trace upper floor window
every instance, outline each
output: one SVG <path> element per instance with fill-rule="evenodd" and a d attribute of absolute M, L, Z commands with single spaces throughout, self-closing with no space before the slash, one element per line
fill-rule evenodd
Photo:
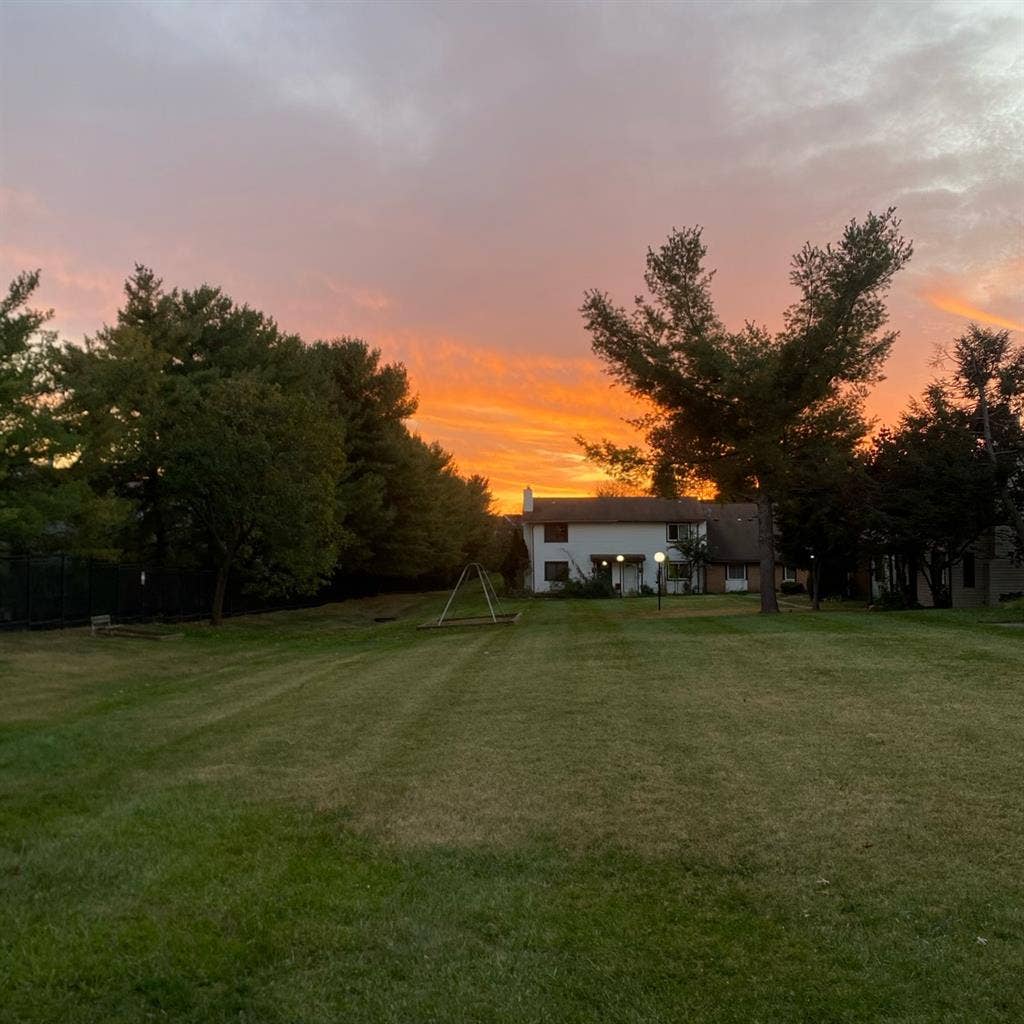
<path fill-rule="evenodd" d="M 668 541 L 683 541 L 691 539 L 695 535 L 697 526 L 695 523 L 669 523 L 667 526 L 667 537 Z"/>
<path fill-rule="evenodd" d="M 544 543 L 564 543 L 568 541 L 568 524 L 564 523 L 548 523 L 544 525 Z"/>

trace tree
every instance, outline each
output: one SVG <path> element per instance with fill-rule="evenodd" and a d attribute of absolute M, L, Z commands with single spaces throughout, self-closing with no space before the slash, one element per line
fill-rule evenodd
<path fill-rule="evenodd" d="M 310 362 L 313 376 L 326 387 L 330 413 L 344 428 L 345 467 L 337 483 L 338 522 L 341 527 L 338 571 L 348 577 L 382 571 L 381 554 L 396 526 L 397 509 L 393 495 L 402 485 L 402 463 L 407 459 L 411 442 L 404 420 L 415 413 L 416 402 L 410 393 L 406 370 L 400 363 L 382 364 L 379 352 L 358 339 L 344 337 L 330 341 L 319 341 L 307 347 L 304 357 Z"/>
<path fill-rule="evenodd" d="M 163 442 L 165 492 L 207 536 L 217 573 L 211 616 L 212 625 L 221 623 L 229 573 L 238 563 L 244 563 L 254 587 L 276 594 L 312 592 L 329 577 L 337 557 L 334 492 L 343 459 L 340 431 L 320 401 L 251 374 L 237 374 L 188 389 L 178 400 L 178 415 Z"/>
<path fill-rule="evenodd" d="M 780 549 L 788 563 L 808 570 L 812 609 L 819 610 L 823 592 L 844 594 L 850 573 L 857 569 L 862 549 L 867 484 L 864 463 L 857 446 L 866 433 L 867 425 L 856 406 L 836 404 L 826 410 L 832 419 L 827 429 L 811 432 L 798 458 L 791 465 L 785 488 L 776 509 Z"/>
<path fill-rule="evenodd" d="M 151 269 L 139 265 L 125 284 L 125 302 L 114 325 L 104 327 L 81 345 L 65 344 L 57 354 L 57 383 L 62 395 L 60 414 L 74 434 L 81 471 L 99 491 L 131 502 L 137 511 L 121 544 L 133 558 L 159 565 L 196 566 L 201 543 L 187 510 L 176 506 L 181 497 L 168 491 L 166 472 L 171 456 L 166 445 L 196 389 L 241 374 L 255 375 L 288 390 L 318 394 L 321 386 L 302 357 L 302 342 L 297 336 L 283 333 L 269 316 L 233 301 L 216 288 L 204 284 L 193 291 L 166 290 Z"/>
<path fill-rule="evenodd" d="M 326 387 L 318 379 L 298 337 L 281 332 L 273 320 L 206 285 L 192 291 L 166 290 L 150 269 L 140 266 L 126 283 L 126 300 L 114 325 L 105 327 L 81 346 L 65 345 L 56 355 L 62 397 L 59 412 L 75 435 L 81 469 L 99 489 L 133 503 L 138 512 L 124 543 L 138 559 L 188 567 L 213 566 L 218 578 L 210 618 L 219 623 L 230 572 L 244 566 L 250 583 L 267 592 L 284 593 L 314 589 L 333 566 L 337 549 L 335 486 L 344 462 L 341 425 L 329 413 Z"/>
<path fill-rule="evenodd" d="M 605 361 L 612 376 L 631 392 L 652 402 L 656 411 L 643 420 L 651 464 L 674 467 L 676 481 L 710 480 L 726 500 L 745 500 L 757 503 L 762 612 L 778 612 L 774 588 L 775 543 L 774 506 L 784 493 L 793 466 L 836 420 L 834 409 L 857 409 L 867 385 L 875 380 L 897 334 L 882 331 L 887 319 L 884 297 L 894 275 L 911 258 L 912 246 L 902 238 L 894 209 L 849 223 L 837 245 L 821 248 L 807 244 L 793 258 L 790 279 L 801 296 L 785 313 L 783 329 L 773 336 L 767 329 L 748 322 L 739 332 L 729 332 L 715 313 L 710 288 L 713 274 L 704 270 L 705 248 L 700 227 L 673 232 L 659 250 L 648 250 L 645 280 L 650 297 L 637 296 L 632 312 L 614 305 L 604 292 L 588 291 L 581 310 L 596 353 Z"/>
<path fill-rule="evenodd" d="M 1018 556 L 1024 559 L 1024 424 L 1024 345 L 1012 345 L 1009 330 L 984 329 L 972 323 L 967 332 L 955 340 L 952 355 L 954 370 L 952 385 L 967 402 L 972 413 L 972 423 L 982 442 L 983 448 L 992 470 L 999 499 L 999 519 L 1013 528 Z"/>
<path fill-rule="evenodd" d="M 820 610 L 822 596 L 847 594 L 850 575 L 857 570 L 863 549 L 862 539 L 866 481 L 862 462 L 854 457 L 819 466 L 819 472 L 809 474 L 805 484 L 792 483 L 778 506 L 779 548 L 788 563 L 808 570 L 812 610 Z"/>
<path fill-rule="evenodd" d="M 673 542 L 669 547 L 680 555 L 682 561 L 687 568 L 689 578 L 698 573 L 698 586 L 702 585 L 700 581 L 707 566 L 712 560 L 712 551 L 705 537 L 694 532 L 690 534 Z"/>
<path fill-rule="evenodd" d="M 74 468 L 74 441 L 55 413 L 49 359 L 55 337 L 42 329 L 52 313 L 30 309 L 28 304 L 39 283 L 39 271 L 21 273 L 11 284 L 0 304 L 0 551 L 65 551 L 96 554 L 110 546 L 107 536 L 123 518 L 126 510 L 120 502 L 100 499 Z"/>
<path fill-rule="evenodd" d="M 894 430 L 882 430 L 875 440 L 869 458 L 869 524 L 878 552 L 895 556 L 900 562 L 908 603 L 916 603 L 917 570 L 925 576 L 935 607 L 949 606 L 951 596 L 946 581 L 950 570 L 982 532 L 993 525 L 995 482 L 992 468 L 971 427 L 971 413 L 951 403 L 940 384 L 930 386 L 921 402 L 913 402 Z"/>
<path fill-rule="evenodd" d="M 502 520 L 505 526 L 504 532 L 506 536 L 505 550 L 500 565 L 500 569 L 507 592 L 517 592 L 523 590 L 530 564 L 529 552 L 524 540 L 521 527 L 516 523 L 509 524 L 507 520 Z"/>

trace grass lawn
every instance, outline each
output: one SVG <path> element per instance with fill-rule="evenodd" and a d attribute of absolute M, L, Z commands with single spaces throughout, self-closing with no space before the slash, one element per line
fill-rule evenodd
<path fill-rule="evenodd" d="M 971 1022 L 1024 1020 L 1024 632 L 984 614 L 823 612 L 759 617 L 752 597 L 675 598 L 657 615 L 654 599 L 525 602 L 518 626 L 417 631 L 444 599 L 431 595 L 371 600 L 228 622 L 221 630 L 187 625 L 183 639 L 91 638 L 86 631 L 0 635 L 0 1019 L 4 1022 L 490 1022 Z"/>

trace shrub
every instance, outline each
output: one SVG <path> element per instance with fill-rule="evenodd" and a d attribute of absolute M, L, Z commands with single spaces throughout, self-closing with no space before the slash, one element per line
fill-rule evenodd
<path fill-rule="evenodd" d="M 785 595 L 793 595 L 806 593 L 806 588 L 802 582 L 791 580 L 781 581 L 780 588 L 781 593 Z"/>
<path fill-rule="evenodd" d="M 899 590 L 883 589 L 881 594 L 874 603 L 873 607 L 879 610 L 888 611 L 905 610 L 913 608 L 920 608 L 919 604 L 909 602 L 903 592 Z"/>
<path fill-rule="evenodd" d="M 616 597 L 617 593 L 610 579 L 606 576 L 593 574 L 583 579 L 570 578 L 553 585 L 552 589 L 548 592 L 548 596 L 559 598 L 587 598 L 594 599 Z"/>

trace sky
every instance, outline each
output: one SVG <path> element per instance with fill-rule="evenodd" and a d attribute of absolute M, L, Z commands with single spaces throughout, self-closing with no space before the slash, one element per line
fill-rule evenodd
<path fill-rule="evenodd" d="M 677 3 L 73 4 L 0 2 L 0 279 L 37 266 L 44 272 L 38 304 L 54 308 L 54 326 L 72 340 L 115 318 L 124 280 L 138 261 L 153 267 L 169 286 L 215 284 L 309 340 L 356 335 L 407 366 L 420 405 L 411 427 L 451 451 L 461 471 L 488 476 L 500 508 L 512 511 L 527 483 L 540 495 L 593 494 L 603 475 L 584 461 L 573 435 L 629 441 L 635 405 L 594 358 L 578 311 L 586 288 L 601 288 L 625 304 L 641 289 L 644 257 L 675 227 L 702 225 L 719 313 L 730 327 L 751 319 L 776 329 L 789 302 L 788 261 L 803 243 L 835 240 L 848 220 L 895 204 L 916 252 L 890 293 L 891 326 L 902 332 L 868 409 L 880 424 L 891 422 L 934 373 L 934 352 L 971 321 L 1024 330 L 1024 3 Z"/>

